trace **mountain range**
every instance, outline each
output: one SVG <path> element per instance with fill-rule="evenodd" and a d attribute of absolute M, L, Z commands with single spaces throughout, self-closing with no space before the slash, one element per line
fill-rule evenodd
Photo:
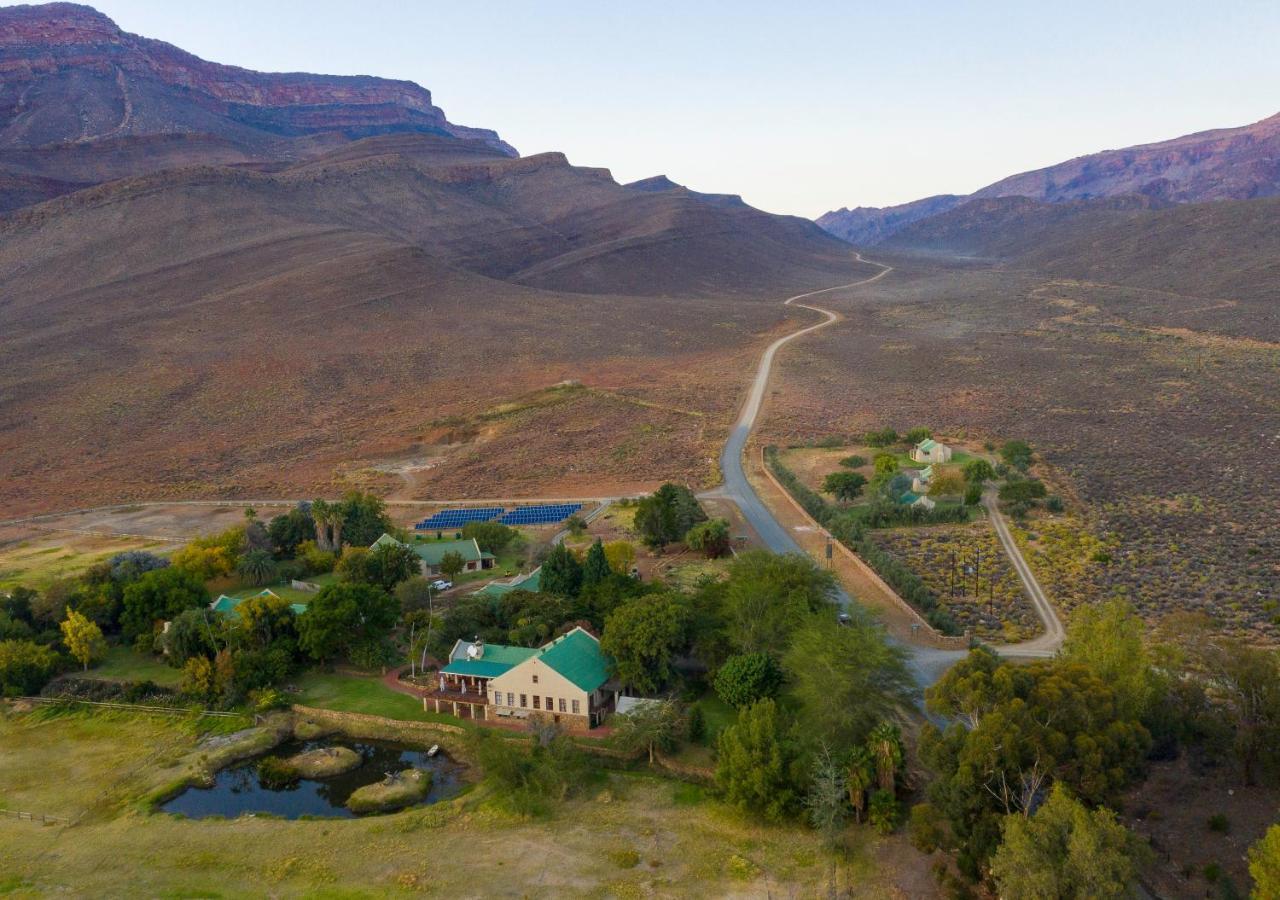
<path fill-rule="evenodd" d="M 869 247 L 889 240 L 917 223 L 970 202 L 1016 197 L 1049 203 L 1066 203 L 1132 196 L 1146 197 L 1165 205 L 1262 198 L 1280 195 L 1280 114 L 1247 126 L 1207 131 L 1155 143 L 1091 154 L 1048 167 L 1008 177 L 968 195 L 941 195 L 886 208 L 863 207 L 832 210 L 816 220 L 824 229 L 856 245 Z M 965 215 L 971 218 L 986 207 L 979 205 Z M 898 239 L 898 246 L 910 244 L 907 239 Z M 1008 205 L 996 207 L 1007 212 Z"/>

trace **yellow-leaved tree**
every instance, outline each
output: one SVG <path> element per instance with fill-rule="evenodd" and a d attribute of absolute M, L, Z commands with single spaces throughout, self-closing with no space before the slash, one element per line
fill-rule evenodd
<path fill-rule="evenodd" d="M 64 642 L 72 656 L 87 670 L 90 664 L 104 657 L 106 650 L 106 642 L 98 625 L 79 612 L 68 610 L 67 619 L 60 624 Z"/>

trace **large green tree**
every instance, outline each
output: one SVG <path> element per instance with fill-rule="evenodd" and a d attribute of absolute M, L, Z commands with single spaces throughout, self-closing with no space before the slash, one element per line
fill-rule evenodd
<path fill-rule="evenodd" d="M 878 723 L 896 716 L 908 703 L 914 685 L 906 668 L 903 649 L 888 642 L 881 627 L 864 615 L 854 615 L 849 625 L 841 626 L 830 613 L 808 615 L 803 625 L 795 632 L 782 661 L 789 680 L 791 696 L 797 701 L 800 719 L 808 733 L 838 748 L 864 743 Z"/>
<path fill-rule="evenodd" d="M 673 673 L 672 661 L 685 639 L 685 609 L 679 598 L 671 594 L 658 594 L 635 598 L 622 604 L 606 620 L 601 642 L 601 651 L 612 660 L 614 674 L 624 685 L 643 694 L 657 691 L 671 680 Z"/>
<path fill-rule="evenodd" d="M 298 620 L 300 647 L 316 660 L 329 660 L 359 645 L 384 638 L 395 624 L 399 614 L 399 602 L 380 588 L 365 584 L 338 583 L 324 586 Z"/>
<path fill-rule="evenodd" d="M 965 870 L 976 875 L 998 844 L 1002 817 L 1027 814 L 1041 795 L 1055 782 L 1064 784 L 1087 803 L 1107 802 L 1142 772 L 1151 736 L 1137 720 L 1120 713 L 1111 687 L 1081 665 L 1058 660 L 1019 665 L 995 660 L 991 651 L 978 648 L 926 692 L 929 710 L 953 720 L 944 733 L 927 724 L 921 734 L 921 757 L 938 775 L 930 789 L 930 799 L 946 816 L 961 847 L 960 862 Z"/>
<path fill-rule="evenodd" d="M 581 589 L 583 580 L 583 566 L 562 542 L 553 547 L 543 562 L 540 577 L 540 587 L 543 592 L 564 597 L 576 597 Z"/>
<path fill-rule="evenodd" d="M 630 751 L 642 750 L 647 753 L 649 764 L 653 764 L 657 752 L 674 750 L 686 729 L 684 713 L 674 701 L 656 700 L 640 705 L 628 713 L 615 716 L 609 721 L 613 731 L 613 738 L 620 748 Z"/>
<path fill-rule="evenodd" d="M 763 698 L 776 696 L 783 682 L 782 670 L 774 658 L 767 653 L 755 652 L 730 656 L 717 672 L 714 679 L 714 687 L 717 694 L 724 702 L 736 708 L 744 708 Z"/>
<path fill-rule="evenodd" d="M 1156 696 L 1157 686 L 1144 636 L 1144 625 L 1128 603 L 1121 598 L 1080 607 L 1072 615 L 1061 653 L 1064 659 L 1084 666 L 1113 690 L 1119 714 L 1144 720 Z"/>
<path fill-rule="evenodd" d="M 716 782 L 726 801 L 741 810 L 758 814 L 770 821 L 778 821 L 796 809 L 804 795 L 805 783 L 801 751 L 774 700 L 765 698 L 741 712 L 736 722 L 723 730 L 718 737 Z"/>
<path fill-rule="evenodd" d="M 587 552 L 582 569 L 582 587 L 588 587 L 593 586 L 603 581 L 611 576 L 612 572 L 601 539 L 596 539 L 591 545 Z"/>
<path fill-rule="evenodd" d="M 0 694 L 7 696 L 20 696 L 37 694 L 57 671 L 57 655 L 49 648 L 28 640 L 0 640 Z"/>
<path fill-rule="evenodd" d="M 866 477 L 856 472 L 841 472 L 837 471 L 827 475 L 823 483 L 823 490 L 842 501 L 851 501 L 860 495 L 867 483 Z"/>
<path fill-rule="evenodd" d="M 777 555 L 762 551 L 749 551 L 737 557 L 730 567 L 724 602 L 727 637 L 739 652 L 765 651 L 779 657 L 790 641 L 791 634 L 810 612 L 831 608 L 836 581 L 831 573 L 817 567 L 808 557 L 797 554 Z"/>
<path fill-rule="evenodd" d="M 210 597 L 202 582 L 197 576 L 177 567 L 166 567 L 150 571 L 126 586 L 123 593 L 121 623 L 126 637 L 131 639 L 151 632 L 157 622 L 172 619 L 183 610 L 209 605 Z"/>
<path fill-rule="evenodd" d="M 648 547 L 660 549 L 667 544 L 682 540 L 692 527 L 708 518 L 693 493 L 686 487 L 672 483 L 666 483 L 653 494 L 639 500 L 634 520 L 635 527 Z"/>
<path fill-rule="evenodd" d="M 1253 895 L 1256 900 L 1265 900 L 1280 897 L 1280 825 L 1272 825 L 1261 839 L 1249 849 L 1249 871 L 1255 882 L 1255 891 Z"/>
<path fill-rule="evenodd" d="M 1143 850 L 1131 833 L 1117 821 L 1114 813 L 1104 807 L 1090 811 L 1059 784 L 1053 788 L 1048 798 L 1032 816 L 1010 815 L 1003 822 L 1003 840 L 992 859 L 991 870 L 1001 896 L 1029 900 L 1109 900 L 1133 896 L 1132 883 Z"/>
<path fill-rule="evenodd" d="M 725 556 L 729 553 L 731 544 L 729 522 L 722 518 L 714 518 L 693 526 L 684 537 L 685 543 L 690 549 L 702 553 L 707 559 L 715 559 Z"/>

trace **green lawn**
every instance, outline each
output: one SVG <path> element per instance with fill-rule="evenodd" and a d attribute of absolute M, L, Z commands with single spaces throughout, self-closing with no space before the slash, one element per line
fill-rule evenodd
<path fill-rule="evenodd" d="M 392 691 L 383 684 L 378 676 L 355 676 L 333 673 L 309 672 L 295 682 L 301 690 L 301 694 L 291 695 L 293 701 L 302 705 L 348 712 L 361 713 L 408 721 L 427 721 L 461 724 L 460 720 L 448 715 L 424 711 L 421 700 Z"/>
<path fill-rule="evenodd" d="M 181 679 L 181 670 L 166 665 L 159 657 L 148 654 L 141 654 L 126 646 L 112 646 L 103 661 L 88 671 L 89 676 L 118 681 L 144 681 L 149 680 L 159 685 L 168 686 L 177 685 Z"/>
<path fill-rule="evenodd" d="M 705 743 L 709 746 L 714 746 L 719 733 L 725 728 L 735 723 L 737 719 L 737 711 L 726 703 L 715 694 L 713 690 L 709 690 L 693 704 L 700 708 L 704 717 L 705 725 Z"/>

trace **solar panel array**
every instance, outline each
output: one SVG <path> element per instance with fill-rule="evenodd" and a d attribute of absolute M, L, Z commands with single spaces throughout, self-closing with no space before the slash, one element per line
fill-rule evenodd
<path fill-rule="evenodd" d="M 564 520 L 578 511 L 582 508 L 582 503 L 570 503 L 566 504 L 551 504 L 521 507 L 516 508 L 503 515 L 499 521 L 503 524 L 510 525 L 528 525 L 551 524 Z"/>
<path fill-rule="evenodd" d="M 478 521 L 489 521 L 503 515 L 504 507 L 485 507 L 483 508 L 463 508 L 442 510 L 423 520 L 415 526 L 415 530 L 438 530 L 459 528 L 469 522 Z"/>

